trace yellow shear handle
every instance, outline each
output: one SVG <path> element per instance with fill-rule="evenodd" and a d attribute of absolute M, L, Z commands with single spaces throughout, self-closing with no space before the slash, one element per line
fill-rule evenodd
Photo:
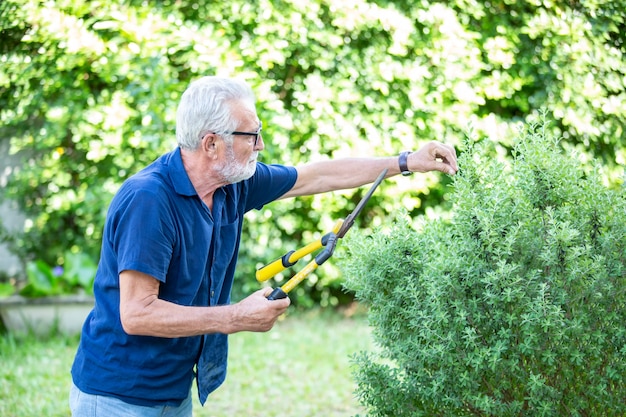
<path fill-rule="evenodd" d="M 323 247 L 324 246 L 327 235 L 324 235 L 323 237 L 295 251 L 289 252 L 278 259 L 256 271 L 256 279 L 260 282 L 266 281 L 278 273 L 295 264 L 299 260 L 305 256 Z M 332 233 L 337 233 L 343 224 L 343 219 L 339 219 L 332 228 Z"/>
<path fill-rule="evenodd" d="M 319 266 L 314 258 L 309 264 L 290 279 L 280 288 L 286 293 L 288 293 L 300 283 L 311 273 Z"/>

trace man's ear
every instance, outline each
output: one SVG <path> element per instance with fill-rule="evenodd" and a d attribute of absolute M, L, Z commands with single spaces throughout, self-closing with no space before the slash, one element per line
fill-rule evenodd
<path fill-rule="evenodd" d="M 216 156 L 219 143 L 219 139 L 217 134 L 212 133 L 207 133 L 202 139 L 201 143 L 201 147 L 203 152 L 210 156 Z"/>

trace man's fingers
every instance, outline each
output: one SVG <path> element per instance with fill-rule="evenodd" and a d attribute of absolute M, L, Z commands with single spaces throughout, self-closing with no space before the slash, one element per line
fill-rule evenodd
<path fill-rule="evenodd" d="M 457 171 L 457 169 L 455 168 L 450 164 L 446 162 L 442 161 L 435 161 L 436 166 L 436 170 L 441 171 L 439 172 L 445 173 L 450 175 L 454 175 Z"/>
<path fill-rule="evenodd" d="M 453 175 L 458 171 L 458 167 L 457 162 L 456 153 L 455 149 L 451 146 L 446 144 L 436 143 L 434 150 L 434 156 L 437 163 L 437 170 L 448 174 Z"/>

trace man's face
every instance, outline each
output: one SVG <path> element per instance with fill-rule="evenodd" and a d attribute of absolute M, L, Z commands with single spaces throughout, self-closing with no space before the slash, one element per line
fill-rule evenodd
<path fill-rule="evenodd" d="M 218 171 L 224 181 L 228 183 L 236 183 L 249 178 L 253 175 L 256 169 L 256 162 L 258 154 L 258 151 L 251 150 L 253 145 L 247 145 L 250 149 L 248 152 L 237 150 L 237 137 L 235 137 L 235 141 L 231 146 L 227 146 L 224 163 Z"/>
<path fill-rule="evenodd" d="M 255 135 L 239 134 L 232 135 L 232 145 L 226 144 L 222 166 L 218 169 L 218 173 L 222 176 L 222 180 L 228 183 L 236 183 L 249 178 L 253 175 L 256 169 L 256 163 L 259 151 L 265 148 L 260 133 L 257 141 Z M 239 132 L 246 132 L 251 133 L 258 132 L 260 128 L 260 124 L 255 112 L 247 110 L 239 113 L 239 120 L 243 120 L 236 130 Z"/>

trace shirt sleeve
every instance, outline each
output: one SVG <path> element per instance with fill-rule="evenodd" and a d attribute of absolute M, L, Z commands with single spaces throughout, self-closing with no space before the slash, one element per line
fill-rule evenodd
<path fill-rule="evenodd" d="M 297 172 L 295 168 L 281 165 L 268 165 L 261 163 L 257 163 L 257 168 L 254 175 L 248 180 L 248 192 L 246 204 L 246 211 L 253 209 L 261 209 L 264 205 L 277 199 L 293 188 L 297 178 Z"/>
<path fill-rule="evenodd" d="M 118 274 L 125 270 L 134 270 L 151 275 L 160 281 L 164 283 L 172 255 L 175 236 L 172 217 L 166 195 L 158 190 L 150 190 L 130 185 L 121 193 L 117 202 L 114 217 L 110 223 L 111 231 L 110 242 L 117 257 Z"/>

